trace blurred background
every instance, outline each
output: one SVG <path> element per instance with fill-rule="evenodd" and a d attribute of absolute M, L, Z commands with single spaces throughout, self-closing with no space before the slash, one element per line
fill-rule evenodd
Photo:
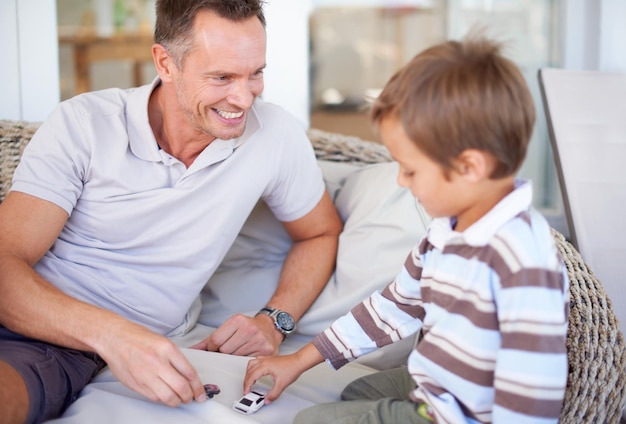
<path fill-rule="evenodd" d="M 602 70 L 626 72 L 626 30 L 622 24 L 626 17 L 626 0 L 268 0 L 266 6 L 268 41 L 268 66 L 265 73 L 266 87 L 263 97 L 284 107 L 295 115 L 305 127 L 312 127 L 378 141 L 367 118 L 367 105 L 380 91 L 392 74 L 423 49 L 449 39 L 461 39 L 471 28 L 482 28 L 488 35 L 506 43 L 505 54 L 521 67 L 535 98 L 538 118 L 528 157 L 519 175 L 533 179 L 535 190 L 535 206 L 541 210 L 555 228 L 567 235 L 561 199 L 537 79 L 537 71 L 543 67 Z M 154 23 L 155 0 L 1 0 L 0 5 L 0 39 L 6 46 L 7 67 L 0 67 L 0 91 L 7 91 L 5 99 L 0 98 L 0 118 L 42 120 L 56 103 L 82 92 L 110 87 L 126 88 L 150 82 L 156 75 L 150 53 Z"/>

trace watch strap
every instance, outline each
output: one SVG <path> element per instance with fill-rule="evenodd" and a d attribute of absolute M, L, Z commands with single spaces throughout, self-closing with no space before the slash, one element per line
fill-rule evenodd
<path fill-rule="evenodd" d="M 259 310 L 256 315 L 262 314 L 267 315 L 272 319 L 277 330 L 283 334 L 285 338 L 294 332 L 296 327 L 295 321 L 292 316 L 288 312 L 275 308 L 265 306 Z M 287 329 L 282 326 L 279 321 L 278 316 L 282 314 L 286 315 L 292 323 L 291 329 Z"/>

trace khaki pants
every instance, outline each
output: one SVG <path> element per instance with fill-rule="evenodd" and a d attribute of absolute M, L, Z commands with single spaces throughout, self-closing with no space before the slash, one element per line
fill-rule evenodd
<path fill-rule="evenodd" d="M 356 380 L 348 385 L 341 394 L 341 402 L 316 405 L 302 411 L 295 417 L 294 424 L 312 424 L 316 423 L 325 424 L 399 424 L 432 424 L 432 420 L 423 416 L 418 410 L 420 406 L 409 399 L 408 395 L 416 386 L 405 366 L 375 373 Z"/>

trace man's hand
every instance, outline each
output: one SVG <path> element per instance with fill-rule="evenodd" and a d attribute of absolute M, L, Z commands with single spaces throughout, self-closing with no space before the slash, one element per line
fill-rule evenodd
<path fill-rule="evenodd" d="M 284 337 L 276 328 L 271 318 L 265 315 L 259 315 L 253 318 L 241 314 L 237 314 L 228 319 L 207 338 L 191 348 L 218 352 L 242 356 L 273 356 L 278 354 L 279 347 Z"/>
<path fill-rule="evenodd" d="M 195 400 L 201 402 L 206 400 L 206 395 L 201 381 L 195 369 L 175 344 L 165 337 L 154 333 L 140 326 L 132 324 L 129 330 L 125 325 L 125 331 L 116 332 L 117 337 L 110 338 L 112 343 L 107 342 L 106 351 L 101 353 L 102 358 L 106 361 L 113 374 L 122 384 L 156 402 L 160 402 L 172 407 Z"/>

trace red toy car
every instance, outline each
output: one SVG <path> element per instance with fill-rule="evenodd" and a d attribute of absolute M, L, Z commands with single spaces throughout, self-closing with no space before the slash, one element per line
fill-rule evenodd
<path fill-rule="evenodd" d="M 205 384 L 204 387 L 205 392 L 207 396 L 207 397 L 211 398 L 221 392 L 220 387 L 214 384 Z"/>

